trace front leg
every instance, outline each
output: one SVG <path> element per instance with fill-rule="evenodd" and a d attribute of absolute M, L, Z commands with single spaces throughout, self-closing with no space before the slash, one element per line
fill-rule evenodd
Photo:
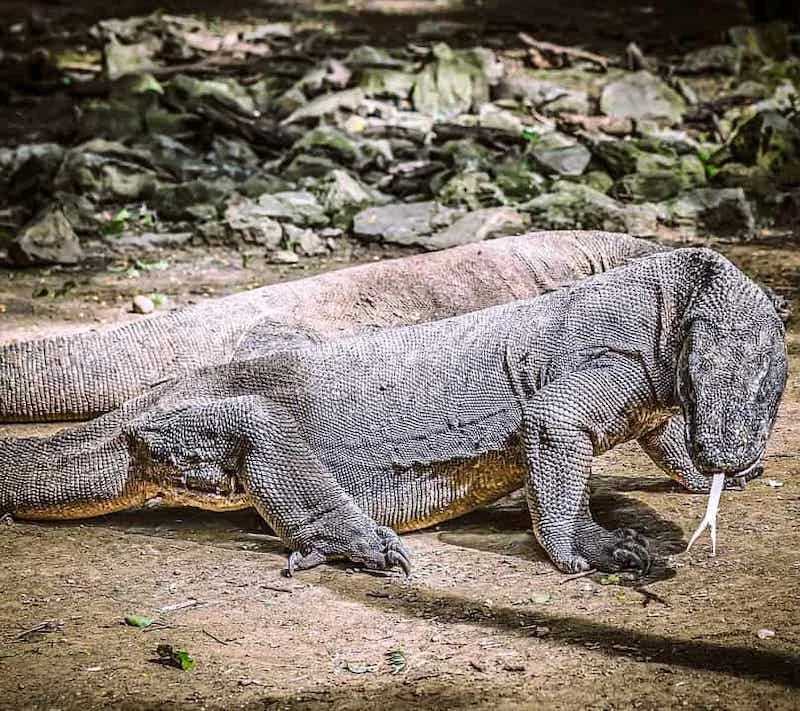
<path fill-rule="evenodd" d="M 580 572 L 593 568 L 605 571 L 633 570 L 645 575 L 652 563 L 646 539 L 631 529 L 620 529 L 614 532 L 607 531 L 592 519 L 589 509 L 588 483 L 593 456 L 626 439 L 636 414 L 649 405 L 649 393 L 645 387 L 638 391 L 632 383 L 645 382 L 639 369 L 630 363 L 572 373 L 548 385 L 534 396 L 523 409 L 523 443 L 527 461 L 526 493 L 536 537 L 559 569 L 566 572 Z"/>
<path fill-rule="evenodd" d="M 659 426 L 639 438 L 637 442 L 654 463 L 669 476 L 693 493 L 706 493 L 710 491 L 711 477 L 703 475 L 695 466 L 686 447 L 685 422 L 681 415 L 675 415 Z M 739 477 L 726 477 L 725 489 L 740 489 L 744 486 Z M 749 480 L 761 475 L 763 468 L 759 465 L 751 470 L 744 479 Z"/>

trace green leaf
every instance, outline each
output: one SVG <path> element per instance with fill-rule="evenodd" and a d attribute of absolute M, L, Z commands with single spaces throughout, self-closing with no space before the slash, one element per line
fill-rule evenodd
<path fill-rule="evenodd" d="M 541 139 L 541 135 L 534 129 L 529 127 L 524 127 L 521 135 L 522 139 L 527 141 L 530 143 L 536 143 Z"/>
<path fill-rule="evenodd" d="M 150 295 L 150 298 L 153 303 L 155 307 L 160 307 L 166 304 L 169 298 L 165 295 L 160 293 L 154 293 Z"/>
<path fill-rule="evenodd" d="M 180 650 L 175 650 L 172 645 L 162 644 L 157 647 L 156 652 L 159 658 L 159 662 L 165 665 L 173 666 L 185 671 L 195 668 L 195 662 L 187 652 Z"/>
<path fill-rule="evenodd" d="M 152 262 L 136 259 L 134 262 L 134 268 L 144 271 L 162 271 L 169 268 L 169 263 L 165 260 L 160 260 Z"/>
<path fill-rule="evenodd" d="M 127 625 L 139 628 L 146 628 L 153 624 L 153 618 L 148 616 L 138 615 L 129 615 L 124 618 L 124 620 Z"/>
<path fill-rule="evenodd" d="M 596 580 L 602 585 L 620 584 L 621 580 L 620 576 L 616 574 L 609 574 L 601 576 Z"/>

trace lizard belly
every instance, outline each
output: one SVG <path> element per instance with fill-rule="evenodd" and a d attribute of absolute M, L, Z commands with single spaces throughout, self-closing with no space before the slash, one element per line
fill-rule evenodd
<path fill-rule="evenodd" d="M 376 478 L 369 489 L 354 493 L 354 498 L 361 508 L 380 524 L 390 526 L 401 532 L 421 529 L 467 513 L 482 505 L 496 501 L 523 485 L 524 475 L 521 448 L 515 438 L 502 449 L 489 451 L 471 458 L 463 458 L 393 469 Z"/>

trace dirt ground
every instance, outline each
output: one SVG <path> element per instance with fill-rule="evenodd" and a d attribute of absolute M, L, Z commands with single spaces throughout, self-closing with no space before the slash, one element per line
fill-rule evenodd
<path fill-rule="evenodd" d="M 633 525 L 649 537 L 664 561 L 645 588 L 566 578 L 552 568 L 532 538 L 524 503 L 519 497 L 406 539 L 415 554 L 413 576 L 377 577 L 330 565 L 287 579 L 281 576 L 286 554 L 278 544 L 247 538 L 264 527 L 253 513 L 221 515 L 182 509 L 134 512 L 65 524 L 14 523 L 0 528 L 0 709 L 153 709 L 204 708 L 291 709 L 509 708 L 596 709 L 732 708 L 795 709 L 800 707 L 800 527 L 800 481 L 796 476 L 800 451 L 800 386 L 792 374 L 769 451 L 764 479 L 723 497 L 718 556 L 710 558 L 707 536 L 688 554 L 681 552 L 704 510 L 705 498 L 680 491 L 631 446 L 598 459 L 591 502 L 596 515 L 606 526 Z M 167 269 L 140 272 L 137 277 L 107 270 L 0 272 L 1 339 L 38 335 L 138 317 L 125 312 L 132 293 L 167 293 L 173 306 L 266 281 L 302 276 L 303 269 L 248 266 L 234 252 L 172 255 Z M 743 267 L 794 296 L 800 273 L 800 255 L 793 245 L 720 246 Z M 187 651 L 197 664 L 190 672 L 154 664 L 159 643 Z M 793 374 L 800 364 L 800 331 L 793 325 L 788 332 Z M 130 614 L 150 615 L 157 623 L 142 631 L 121 623 Z M 59 631 L 22 633 L 47 620 L 60 620 Z M 22 427 L 5 427 L 0 436 L 22 433 Z M 339 257 L 372 260 L 377 252 Z"/>

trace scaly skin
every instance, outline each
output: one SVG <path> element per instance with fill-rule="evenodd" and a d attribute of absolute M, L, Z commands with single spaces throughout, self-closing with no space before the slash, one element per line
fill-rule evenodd
<path fill-rule="evenodd" d="M 306 340 L 318 340 L 368 330 L 444 318 L 538 294 L 662 249 L 654 244 L 625 235 L 597 232 L 540 232 L 463 246 L 434 253 L 343 269 L 305 279 L 275 284 L 101 331 L 0 345 L 0 422 L 86 419 L 111 410 L 159 383 L 201 367 L 262 355 Z"/>
<path fill-rule="evenodd" d="M 341 558 L 372 566 L 409 568 L 409 553 L 394 531 L 422 527 L 462 513 L 524 484 L 536 538 L 561 571 L 648 569 L 652 561 L 645 538 L 631 530 L 608 532 L 592 520 L 587 503 L 592 458 L 629 439 L 647 441 L 647 451 L 675 468 L 685 459 L 701 477 L 723 472 L 734 477 L 761 459 L 787 377 L 783 325 L 765 293 L 721 256 L 705 249 L 684 249 L 652 256 L 542 296 L 441 321 L 345 338 L 207 369 L 160 388 L 91 423 L 45 439 L 0 442 L 0 509 L 32 516 L 66 506 L 128 505 L 130 498 L 179 487 L 232 503 L 252 504 L 291 550 L 290 571 Z M 685 415 L 684 454 L 664 453 L 657 435 L 678 411 Z"/>

